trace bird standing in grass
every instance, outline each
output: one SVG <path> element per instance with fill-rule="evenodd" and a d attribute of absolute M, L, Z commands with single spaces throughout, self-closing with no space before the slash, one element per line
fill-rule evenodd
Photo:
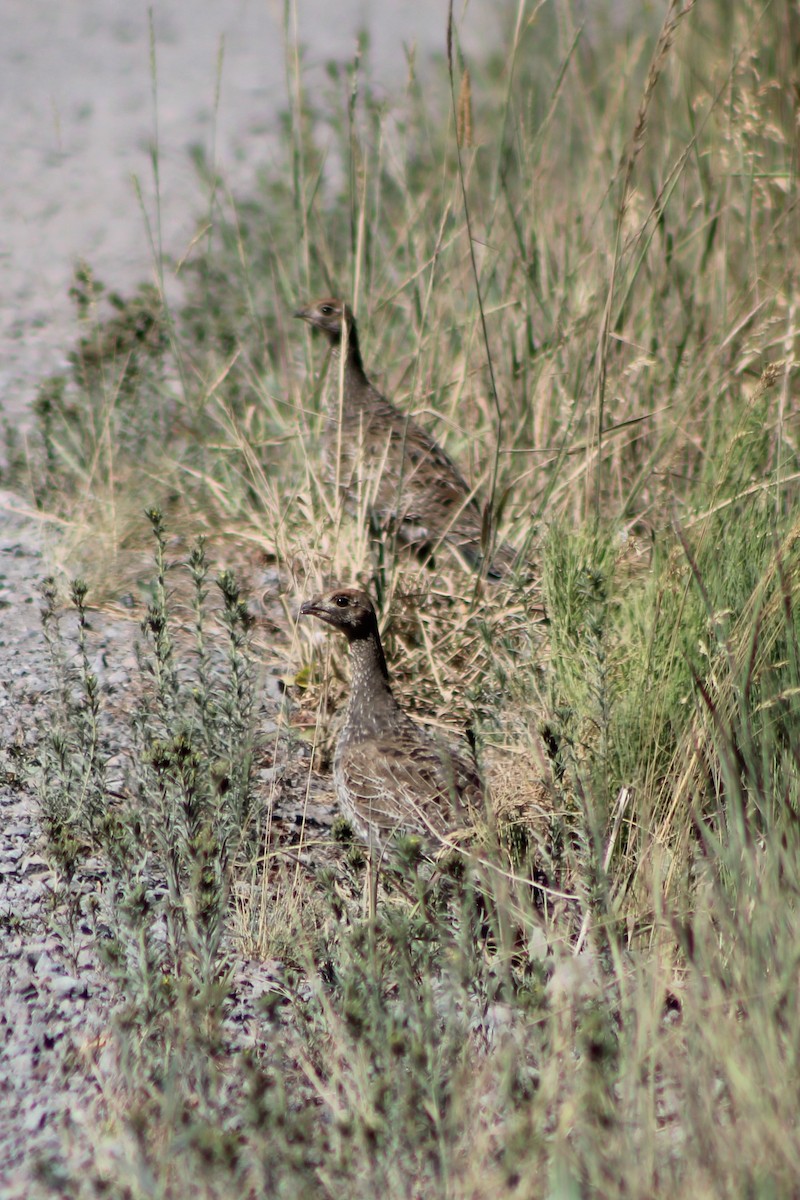
<path fill-rule="evenodd" d="M 351 688 L 345 722 L 338 739 L 334 760 L 334 778 L 339 805 L 359 836 L 368 843 L 375 887 L 374 866 L 394 834 L 419 835 L 427 846 L 443 845 L 458 827 L 470 824 L 483 803 L 482 786 L 475 765 L 424 731 L 401 709 L 392 692 L 374 608 L 366 593 L 352 588 L 340 588 L 303 603 L 299 614 L 314 616 L 345 635 L 349 642 L 351 665 Z"/>
<path fill-rule="evenodd" d="M 348 305 L 336 298 L 323 298 L 297 311 L 294 315 L 327 334 L 335 358 L 343 355 L 342 390 L 331 388 L 325 442 L 331 472 L 349 499 L 364 495 L 368 509 L 381 525 L 393 529 L 400 541 L 428 555 L 444 543 L 473 569 L 485 569 L 489 578 L 502 578 L 515 558 L 509 546 L 498 546 L 486 566 L 485 517 L 474 493 L 443 449 L 418 423 L 387 400 L 368 380 L 362 361 L 355 318 Z"/>

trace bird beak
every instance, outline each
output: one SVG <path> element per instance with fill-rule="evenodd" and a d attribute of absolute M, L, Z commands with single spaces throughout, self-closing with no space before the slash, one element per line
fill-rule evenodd
<path fill-rule="evenodd" d="M 319 597 L 304 602 L 301 606 L 299 612 L 299 616 L 310 615 L 321 615 L 324 610 L 322 609 Z"/>
<path fill-rule="evenodd" d="M 331 610 L 328 606 L 327 599 L 324 595 L 319 595 L 301 604 L 299 612 L 299 616 L 313 615 L 322 621 L 329 624 L 335 624 Z"/>
<path fill-rule="evenodd" d="M 309 310 L 305 308 L 300 308 L 292 314 L 294 318 L 309 320 Z"/>

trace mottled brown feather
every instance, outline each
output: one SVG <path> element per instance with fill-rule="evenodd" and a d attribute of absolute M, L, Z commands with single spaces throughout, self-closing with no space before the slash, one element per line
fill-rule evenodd
<path fill-rule="evenodd" d="M 293 314 L 326 334 L 335 356 L 345 354 L 341 405 L 338 387 L 330 387 L 325 443 L 329 475 L 337 481 L 348 498 L 366 494 L 369 509 L 382 525 L 394 529 L 400 540 L 421 550 L 435 549 L 442 542 L 453 548 L 468 565 L 477 569 L 483 565 L 483 512 L 472 490 L 446 452 L 418 423 L 387 400 L 368 380 L 361 357 L 356 321 L 348 305 L 333 297 L 317 300 Z M 514 551 L 503 544 L 495 549 L 487 574 L 497 579 L 514 563 Z"/>
<path fill-rule="evenodd" d="M 334 760 L 334 778 L 340 807 L 360 837 L 380 847 L 395 833 L 417 834 L 430 843 L 441 843 L 457 828 L 471 824 L 482 803 L 482 786 L 475 765 L 420 728 L 397 703 L 391 689 L 374 609 L 368 595 L 355 589 L 340 588 L 303 604 L 300 615 L 313 615 L 348 636 L 352 668 L 351 690 L 345 722 L 338 740 Z"/>

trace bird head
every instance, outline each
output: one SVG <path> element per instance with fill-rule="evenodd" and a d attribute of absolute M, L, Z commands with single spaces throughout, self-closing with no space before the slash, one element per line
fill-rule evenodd
<path fill-rule="evenodd" d="M 311 326 L 319 329 L 326 333 L 333 345 L 339 345 L 344 329 L 349 333 L 354 329 L 354 319 L 352 311 L 344 301 L 334 298 L 322 298 L 294 312 L 294 317 L 307 321 Z"/>
<path fill-rule="evenodd" d="M 300 609 L 300 616 L 311 615 L 343 632 L 349 641 L 377 633 L 377 619 L 373 605 L 369 597 L 365 592 L 352 588 L 338 588 L 331 592 L 321 594 L 303 603 Z"/>

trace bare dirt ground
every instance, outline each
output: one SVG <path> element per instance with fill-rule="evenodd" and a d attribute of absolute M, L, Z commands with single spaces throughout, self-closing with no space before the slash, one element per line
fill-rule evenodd
<path fill-rule="evenodd" d="M 155 74 L 151 69 L 151 32 L 147 7 L 118 0 L 85 0 L 79 5 L 54 5 L 47 0 L 2 1 L 3 37 L 0 43 L 0 93 L 3 109 L 0 138 L 4 166 L 0 200 L 0 391 L 3 416 L 22 421 L 37 379 L 63 362 L 73 326 L 68 290 L 76 260 L 88 259 L 98 277 L 122 292 L 153 276 L 153 254 L 145 227 L 145 215 L 155 230 L 160 211 L 161 246 L 177 260 L 189 244 L 204 201 L 188 152 L 196 144 L 218 166 L 230 190 L 247 187 L 257 166 L 269 162 L 279 112 L 286 101 L 283 5 L 275 0 L 179 0 L 151 5 Z M 374 75 L 388 91 L 402 84 L 407 71 L 406 48 L 415 46 L 418 60 L 444 50 L 446 12 L 413 5 L 377 6 L 361 0 L 347 0 L 333 7 L 324 0 L 297 0 L 296 33 L 304 52 L 305 75 L 311 86 L 329 60 L 352 60 L 359 30 L 368 28 Z M 478 51 L 498 24 L 493 4 L 473 5 L 463 31 L 464 47 Z M 156 190 L 150 153 L 158 146 L 159 186 Z"/>

